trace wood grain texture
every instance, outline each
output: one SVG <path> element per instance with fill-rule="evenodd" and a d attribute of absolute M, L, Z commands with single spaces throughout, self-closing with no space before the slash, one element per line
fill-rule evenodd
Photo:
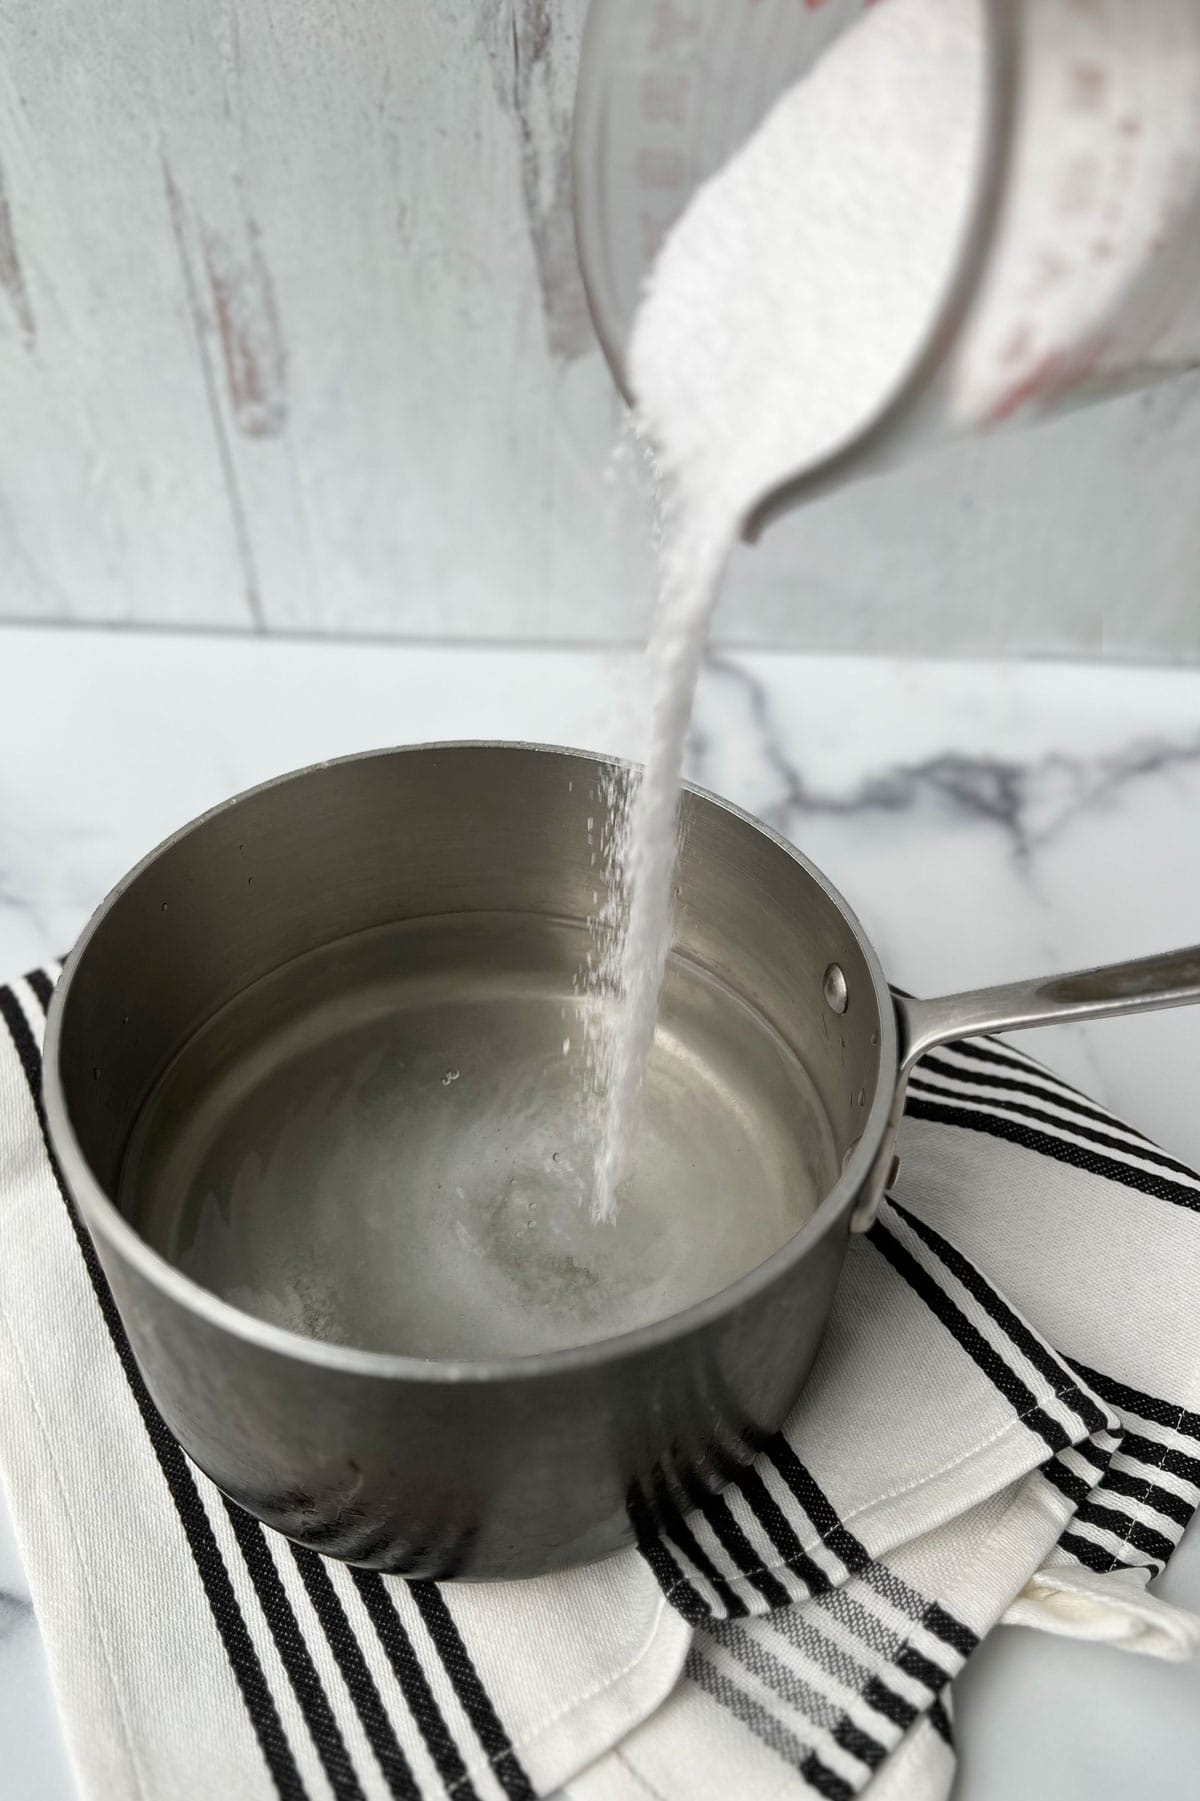
<path fill-rule="evenodd" d="M 648 510 L 628 459 L 611 465 L 620 409 L 592 334 L 574 255 L 569 136 L 584 0 L 123 0 L 118 7 L 0 0 L 0 617 L 152 622 L 266 630 L 540 638 L 630 638 L 645 629 L 653 582 Z M 736 558 L 719 623 L 732 639 L 878 648 L 1071 649 L 1199 657 L 1200 514 L 1189 495 L 1200 444 L 1200 387 L 1184 383 L 1143 405 L 1138 399 L 1059 423 L 1035 443 L 973 446 L 822 503 Z"/>
<path fill-rule="evenodd" d="M 636 497 L 604 477 L 619 410 L 591 333 L 574 258 L 567 143 L 583 0 L 528 0 L 485 7 L 405 0 L 178 0 L 168 8 L 137 0 L 99 11 L 73 0 L 49 10 L 0 5 L 0 605 L 10 615 L 429 633 L 479 632 L 500 606 L 519 609 L 526 632 L 593 632 L 596 596 L 613 597 L 607 628 L 636 630 L 649 592 L 649 548 Z"/>

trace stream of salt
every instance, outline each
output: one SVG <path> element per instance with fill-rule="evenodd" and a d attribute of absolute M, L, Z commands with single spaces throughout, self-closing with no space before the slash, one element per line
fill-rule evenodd
<path fill-rule="evenodd" d="M 952 272 L 972 190 L 982 112 L 983 38 L 979 0 L 889 0 L 869 11 L 776 106 L 754 137 L 694 198 L 659 254 L 635 321 L 627 362 L 641 429 L 657 460 L 663 517 L 659 600 L 649 650 L 653 712 L 644 776 L 619 818 L 609 856 L 619 919 L 603 918 L 591 979 L 605 1005 L 588 1050 L 590 1128 L 595 1150 L 592 1217 L 612 1219 L 636 1131 L 639 1099 L 670 943 L 678 807 L 688 726 L 710 620 L 725 566 L 754 502 L 784 479 L 824 460 L 880 413 L 920 353 Z"/>

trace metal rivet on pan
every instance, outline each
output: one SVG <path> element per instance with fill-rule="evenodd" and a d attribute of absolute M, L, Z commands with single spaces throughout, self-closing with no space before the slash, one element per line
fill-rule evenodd
<path fill-rule="evenodd" d="M 848 990 L 843 972 L 837 964 L 831 964 L 826 970 L 823 981 L 823 991 L 825 1000 L 830 1009 L 838 1014 L 845 1013 L 848 1002 Z"/>

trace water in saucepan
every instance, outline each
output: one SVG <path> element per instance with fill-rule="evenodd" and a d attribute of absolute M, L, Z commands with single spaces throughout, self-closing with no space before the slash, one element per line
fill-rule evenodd
<path fill-rule="evenodd" d="M 781 1246 L 810 1216 L 836 1171 L 831 1133 L 801 1065 L 767 1022 L 708 974 L 676 957 L 669 970 L 628 1182 L 630 1201 L 613 1225 L 599 1229 L 589 1220 L 590 1152 L 575 1059 L 562 1047 L 581 1042 L 591 1001 L 571 993 L 586 928 L 529 916 L 467 915 L 361 933 L 294 962 L 243 992 L 189 1040 L 149 1097 L 127 1150 L 120 1205 L 154 1248 L 205 1287 L 259 1318 L 326 1341 L 437 1359 L 526 1354 L 603 1338 L 669 1315 L 721 1289 Z"/>

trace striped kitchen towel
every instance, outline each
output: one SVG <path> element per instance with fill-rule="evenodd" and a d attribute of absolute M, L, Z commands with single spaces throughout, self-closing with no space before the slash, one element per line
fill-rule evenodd
<path fill-rule="evenodd" d="M 409 1582 L 355 1570 L 293 1547 L 230 1505 L 174 1444 L 144 1388 L 87 1237 L 47 1153 L 40 1107 L 40 1042 L 55 970 L 0 988 L 0 1460 L 81 1788 L 88 1801 L 361 1801 L 365 1796 L 510 1801 L 564 1791 L 574 1801 L 780 1801 L 784 1795 L 935 1797 L 947 1792 L 953 1768 L 950 1683 L 983 1634 L 1004 1617 L 1173 1658 L 1200 1645 L 1198 1622 L 1148 1593 L 1200 1500 L 1200 1179 L 1026 1057 L 984 1040 L 927 1056 L 911 1086 L 898 1185 L 869 1235 L 852 1243 L 829 1332 L 803 1397 L 780 1435 L 724 1446 L 726 1487 L 716 1496 L 665 1466 L 628 1500 L 639 1547 L 596 1567 L 498 1588 Z"/>

